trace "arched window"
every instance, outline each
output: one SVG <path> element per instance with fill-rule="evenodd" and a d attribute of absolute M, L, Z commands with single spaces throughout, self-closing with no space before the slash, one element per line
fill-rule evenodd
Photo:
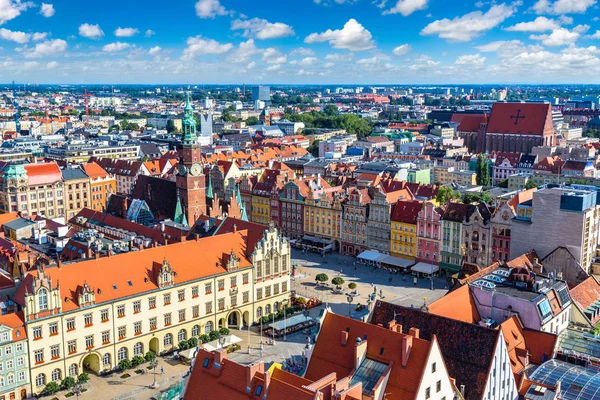
<path fill-rule="evenodd" d="M 170 334 L 166 334 L 164 338 L 164 346 L 168 346 L 172 345 L 173 339 L 172 334 L 168 333 Z"/>
<path fill-rule="evenodd" d="M 48 308 L 48 293 L 46 289 L 45 288 L 41 288 L 38 292 L 38 299 L 39 309 L 42 310 L 47 310 Z"/>
<path fill-rule="evenodd" d="M 105 353 L 103 357 L 103 365 L 106 366 L 110 366 L 111 362 L 111 357 L 110 353 Z"/>
<path fill-rule="evenodd" d="M 185 329 L 181 329 L 178 333 L 178 342 L 181 342 L 187 339 L 187 333 Z"/>
<path fill-rule="evenodd" d="M 42 373 L 37 375 L 35 380 L 36 384 L 37 387 L 44 386 L 46 383 L 46 375 Z"/>
<path fill-rule="evenodd" d="M 263 313 L 263 311 L 262 307 L 258 307 L 256 313 L 257 318 L 258 318 L 262 317 Z"/>
<path fill-rule="evenodd" d="M 268 303 L 265 307 L 265 314 L 267 315 L 271 314 L 271 305 L 269 304 Z"/>
<path fill-rule="evenodd" d="M 209 334 L 213 329 L 213 325 L 211 321 L 210 321 L 206 323 L 205 328 L 205 334 Z"/>
<path fill-rule="evenodd" d="M 127 348 L 123 347 L 118 350 L 117 358 L 119 362 L 123 360 L 128 358 L 128 353 Z"/>
<path fill-rule="evenodd" d="M 71 376 L 73 377 L 78 375 L 78 365 L 74 363 L 69 366 L 69 371 L 68 369 L 69 376 Z"/>
<path fill-rule="evenodd" d="M 192 337 L 198 337 L 200 333 L 200 326 L 198 325 L 194 325 L 192 328 L 191 333 Z"/>
<path fill-rule="evenodd" d="M 143 346 L 141 342 L 137 342 L 134 346 L 133 348 L 133 352 L 134 356 L 141 356 L 143 353 Z"/>
<path fill-rule="evenodd" d="M 61 370 L 57 368 L 52 371 L 51 376 L 52 381 L 60 381 L 61 379 Z"/>
<path fill-rule="evenodd" d="M 273 312 L 277 312 L 279 309 L 279 302 L 275 302 L 273 306 Z"/>

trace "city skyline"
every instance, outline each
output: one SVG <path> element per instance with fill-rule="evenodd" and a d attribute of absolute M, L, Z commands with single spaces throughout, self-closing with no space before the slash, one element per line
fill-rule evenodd
<path fill-rule="evenodd" d="M 229 84 L 237 82 L 273 84 L 444 84 L 581 83 L 599 83 L 596 77 L 600 69 L 600 27 L 597 0 L 531 0 L 508 2 L 469 1 L 449 7 L 444 0 L 299 0 L 291 4 L 260 0 L 251 4 L 235 0 L 189 0 L 166 5 L 155 2 L 130 1 L 125 4 L 110 1 L 80 5 L 61 0 L 38 3 L 10 0 L 0 0 L 0 76 L 23 83 L 152 84 Z"/>

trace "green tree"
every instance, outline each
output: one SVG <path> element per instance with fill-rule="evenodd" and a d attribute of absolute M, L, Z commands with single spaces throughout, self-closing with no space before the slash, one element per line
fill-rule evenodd
<path fill-rule="evenodd" d="M 63 379 L 60 385 L 62 389 L 69 389 L 75 386 L 76 384 L 75 378 L 70 376 Z"/>
<path fill-rule="evenodd" d="M 155 352 L 153 351 L 148 351 L 145 355 L 144 357 L 146 361 L 151 361 L 155 359 L 156 359 L 157 356 Z"/>
<path fill-rule="evenodd" d="M 467 204 L 480 203 L 484 203 L 489 204 L 493 201 L 492 200 L 491 196 L 487 193 L 483 192 L 484 193 L 466 192 L 463 197 L 462 199 L 463 203 Z"/>
<path fill-rule="evenodd" d="M 167 121 L 167 125 L 166 128 L 168 133 L 171 133 L 176 131 L 175 124 L 174 125 L 174 120 L 170 119 Z"/>
<path fill-rule="evenodd" d="M 317 139 L 313 141 L 307 149 L 308 152 L 315 157 L 318 157 L 319 153 L 319 146 L 320 140 Z"/>
<path fill-rule="evenodd" d="M 211 331 L 209 334 L 209 341 L 213 341 L 219 338 L 219 332 L 217 331 Z"/>
<path fill-rule="evenodd" d="M 86 383 L 89 379 L 89 374 L 84 372 L 80 374 L 79 374 L 77 379 L 78 383 Z"/>
<path fill-rule="evenodd" d="M 460 193 L 456 192 L 451 188 L 450 187 L 442 186 L 443 187 L 439 187 L 437 193 L 435 197 L 436 201 L 441 205 L 445 204 L 449 201 L 452 200 L 456 200 L 460 198 Z"/>
<path fill-rule="evenodd" d="M 225 335 L 230 335 L 230 330 L 228 328 L 222 327 L 224 328 L 219 329 L 219 334 L 222 335 L 227 336 Z"/>
<path fill-rule="evenodd" d="M 476 181 L 477 185 L 480 185 L 485 187 L 490 186 L 491 182 L 489 171 L 489 165 L 488 158 L 480 154 L 478 156 L 476 170 Z"/>
<path fill-rule="evenodd" d="M 60 387 L 58 383 L 53 381 L 45 385 L 43 392 L 47 394 L 51 395 L 59 391 L 60 389 Z"/>
<path fill-rule="evenodd" d="M 125 371 L 128 369 L 132 368 L 132 362 L 128 359 L 124 359 L 120 361 L 117 366 L 120 371 Z"/>
<path fill-rule="evenodd" d="M 537 187 L 537 184 L 531 179 L 529 179 L 525 185 L 525 189 L 527 190 L 532 189 Z"/>
<path fill-rule="evenodd" d="M 321 273 L 316 275 L 315 280 L 319 283 L 327 282 L 329 279 L 327 275 L 323 273 Z"/>
<path fill-rule="evenodd" d="M 140 365 L 145 362 L 145 361 L 144 357 L 140 356 L 134 356 L 132 360 L 131 361 L 132 366 L 135 367 L 136 367 Z"/>
<path fill-rule="evenodd" d="M 247 126 L 258 125 L 260 124 L 260 120 L 256 117 L 255 116 L 251 116 L 247 118 L 246 121 L 245 120 Z"/>
<path fill-rule="evenodd" d="M 224 111 L 222 114 L 222 119 L 227 122 L 234 122 L 238 119 L 232 115 L 227 111 Z"/>
<path fill-rule="evenodd" d="M 185 341 L 181 341 L 178 345 L 179 350 L 184 350 L 189 348 L 189 344 L 187 340 L 183 340 Z"/>
<path fill-rule="evenodd" d="M 189 348 L 193 348 L 197 346 L 198 344 L 198 338 L 194 337 L 190 337 L 192 338 L 188 339 L 188 346 Z"/>
<path fill-rule="evenodd" d="M 203 334 L 199 336 L 199 339 L 202 344 L 208 343 L 210 340 L 210 339 L 209 335 L 205 334 Z"/>
<path fill-rule="evenodd" d="M 348 288 L 352 290 L 356 289 L 357 288 L 357 284 L 355 282 L 351 282 L 348 284 Z"/>
<path fill-rule="evenodd" d="M 334 277 L 332 280 L 332 284 L 336 286 L 340 286 L 343 285 L 344 281 L 344 279 L 340 277 Z"/>
<path fill-rule="evenodd" d="M 339 110 L 337 106 L 333 104 L 329 104 L 324 107 L 323 112 L 328 116 L 335 116 L 339 114 Z"/>

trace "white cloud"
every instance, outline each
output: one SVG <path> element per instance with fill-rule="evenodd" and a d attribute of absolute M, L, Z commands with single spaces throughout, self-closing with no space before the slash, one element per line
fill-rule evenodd
<path fill-rule="evenodd" d="M 41 3 L 40 12 L 40 14 L 47 18 L 52 17 L 54 14 L 55 16 L 55 10 L 53 4 L 51 4 Z"/>
<path fill-rule="evenodd" d="M 27 70 L 37 69 L 40 65 L 40 63 L 36 61 L 31 61 L 23 63 L 23 68 Z"/>
<path fill-rule="evenodd" d="M 155 35 L 155 32 L 153 30 L 149 29 L 145 31 L 145 37 L 151 37 Z"/>
<path fill-rule="evenodd" d="M 119 27 L 114 31 L 114 35 L 118 37 L 131 37 L 139 33 L 139 30 L 135 28 L 127 27 L 128 28 L 123 28 Z"/>
<path fill-rule="evenodd" d="M 516 51 L 523 48 L 524 46 L 523 42 L 516 40 L 510 41 L 497 41 L 476 47 L 479 51 L 484 52 L 490 52 L 507 51 L 505 50 L 512 51 Z"/>
<path fill-rule="evenodd" d="M 29 33 L 18 31 L 12 31 L 4 28 L 0 28 L 0 39 L 11 41 L 21 44 L 27 43 L 31 39 L 31 35 Z"/>
<path fill-rule="evenodd" d="M 403 56 L 407 54 L 412 51 L 412 47 L 408 44 L 403 44 L 393 49 L 393 54 L 397 56 Z"/>
<path fill-rule="evenodd" d="M 302 69 L 300 69 L 296 74 L 297 76 L 314 75 L 314 73 L 313 71 L 309 71 Z"/>
<path fill-rule="evenodd" d="M 160 46 L 154 46 L 148 50 L 148 54 L 153 56 L 159 54 L 160 51 L 162 50 Z"/>
<path fill-rule="evenodd" d="M 222 54 L 230 51 L 234 46 L 230 43 L 220 43 L 212 39 L 206 39 L 199 35 L 194 37 L 189 37 L 186 42 L 188 46 L 184 50 L 182 58 L 185 60 L 189 60 L 201 55 L 214 54 Z"/>
<path fill-rule="evenodd" d="M 322 33 L 312 33 L 305 38 L 304 42 L 307 43 L 328 42 L 331 47 L 339 49 L 347 49 L 351 51 L 361 51 L 373 48 L 375 45 L 372 39 L 372 34 L 354 19 L 350 19 L 344 26 L 342 29 L 334 30 L 330 29 Z"/>
<path fill-rule="evenodd" d="M 48 34 L 49 33 L 43 32 L 36 32 L 32 34 L 32 39 L 35 41 L 45 40 L 47 38 Z"/>
<path fill-rule="evenodd" d="M 287 56 L 283 54 L 278 50 L 274 48 L 267 48 L 264 52 L 262 58 L 265 63 L 273 65 L 276 64 L 283 64 L 287 62 Z"/>
<path fill-rule="evenodd" d="M 346 54 L 338 53 L 334 53 L 332 54 L 327 54 L 325 57 L 326 60 L 336 62 L 348 62 L 352 60 L 353 58 L 353 54 L 351 53 L 344 53 Z"/>
<path fill-rule="evenodd" d="M 356 63 L 359 64 L 375 64 L 380 60 L 375 56 L 371 58 L 366 58 L 357 60 Z"/>
<path fill-rule="evenodd" d="M 586 36 L 586 38 L 593 39 L 600 39 L 600 30 L 595 30 L 597 31 L 593 34 Z"/>
<path fill-rule="evenodd" d="M 540 16 L 535 19 L 534 21 L 518 23 L 505 29 L 505 30 L 509 31 L 524 32 L 542 32 L 550 30 L 559 29 L 561 26 L 559 22 L 555 20 Z"/>
<path fill-rule="evenodd" d="M 400 14 L 404 16 L 408 16 L 415 12 L 419 10 L 423 10 L 427 8 L 428 0 L 398 0 L 395 6 L 390 9 L 383 12 L 384 15 L 395 14 Z"/>
<path fill-rule="evenodd" d="M 39 58 L 52 55 L 54 56 L 65 51 L 67 49 L 68 45 L 66 41 L 61 39 L 55 39 L 37 43 L 32 51 L 25 53 L 25 58 Z"/>
<path fill-rule="evenodd" d="M 587 32 L 591 27 L 589 25 L 581 24 L 576 26 L 573 29 L 573 31 L 579 33 L 579 34 L 583 34 Z"/>
<path fill-rule="evenodd" d="M 306 66 L 310 66 L 315 65 L 319 63 L 318 59 L 315 57 L 305 57 L 304 59 L 291 61 L 290 64 Z"/>
<path fill-rule="evenodd" d="M 486 57 L 482 56 L 478 53 L 477 54 L 467 55 L 463 55 L 457 58 L 455 64 L 460 65 L 465 65 L 470 66 L 479 67 L 483 66 L 486 60 Z"/>
<path fill-rule="evenodd" d="M 573 44 L 580 36 L 579 32 L 570 31 L 566 28 L 554 29 L 551 34 L 537 35 L 531 35 L 529 39 L 536 40 L 540 40 L 544 45 L 553 47 L 556 46 L 561 46 Z"/>
<path fill-rule="evenodd" d="M 33 3 L 29 2 L 25 2 L 9 0 L 0 0 L 0 25 L 1 25 L 17 17 L 24 11 L 33 6 Z"/>
<path fill-rule="evenodd" d="M 513 15 L 514 11 L 513 7 L 503 3 L 498 5 L 494 5 L 485 13 L 478 11 L 471 12 L 460 17 L 456 17 L 451 20 L 446 18 L 441 20 L 437 20 L 427 25 L 421 32 L 422 35 L 437 35 L 441 38 L 447 39 L 453 41 L 469 41 L 502 23 L 506 19 Z"/>
<path fill-rule="evenodd" d="M 250 70 L 251 69 L 255 68 L 257 64 L 255 64 L 257 63 L 253 61 L 249 63 L 248 63 L 246 67 L 246 69 Z"/>
<path fill-rule="evenodd" d="M 253 39 L 250 39 L 245 42 L 241 42 L 238 47 L 228 58 L 229 61 L 236 63 L 245 63 L 249 62 L 251 57 L 258 54 L 263 51 L 259 49 L 255 46 Z"/>
<path fill-rule="evenodd" d="M 289 54 L 292 56 L 312 56 L 315 54 L 313 50 L 308 48 L 300 47 L 295 49 Z"/>
<path fill-rule="evenodd" d="M 268 66 L 266 70 L 269 71 L 273 71 L 280 70 L 282 66 L 281 64 L 276 64 L 274 65 Z"/>
<path fill-rule="evenodd" d="M 279 22 L 272 23 L 264 19 L 256 18 L 252 19 L 246 20 L 237 19 L 232 22 L 231 29 L 234 30 L 244 30 L 243 36 L 248 37 L 254 37 L 258 39 L 267 39 L 280 38 L 294 35 L 294 29 L 289 25 Z"/>
<path fill-rule="evenodd" d="M 220 4 L 219 0 L 198 0 L 195 5 L 196 13 L 198 17 L 203 18 L 214 18 L 218 16 L 228 15 L 230 13 Z"/>
<path fill-rule="evenodd" d="M 102 50 L 106 52 L 118 52 L 126 49 L 132 46 L 128 43 L 119 42 L 115 42 L 113 43 L 107 44 L 103 46 Z"/>
<path fill-rule="evenodd" d="M 328 62 L 324 64 L 324 67 L 327 68 L 331 68 L 335 66 L 335 63 L 331 62 Z"/>
<path fill-rule="evenodd" d="M 46 66 L 47 69 L 56 69 L 59 65 L 60 64 L 56 61 L 51 61 L 47 63 Z"/>
<path fill-rule="evenodd" d="M 549 13 L 558 15 L 562 14 L 577 13 L 585 13 L 588 8 L 596 4 L 596 0 L 557 0 L 553 2 L 549 0 L 538 0 L 533 7 L 534 11 L 539 14 Z"/>
<path fill-rule="evenodd" d="M 93 25 L 91 24 L 85 23 L 79 26 L 79 35 L 90 39 L 99 39 L 104 36 L 104 32 L 101 29 L 98 24 Z"/>

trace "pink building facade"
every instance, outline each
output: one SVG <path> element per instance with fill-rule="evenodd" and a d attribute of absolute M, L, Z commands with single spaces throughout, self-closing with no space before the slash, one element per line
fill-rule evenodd
<path fill-rule="evenodd" d="M 426 202 L 423 208 L 419 213 L 417 219 L 417 253 L 416 262 L 423 262 L 435 265 L 439 265 L 441 244 L 441 226 L 440 219 L 443 211 L 432 202 Z"/>

